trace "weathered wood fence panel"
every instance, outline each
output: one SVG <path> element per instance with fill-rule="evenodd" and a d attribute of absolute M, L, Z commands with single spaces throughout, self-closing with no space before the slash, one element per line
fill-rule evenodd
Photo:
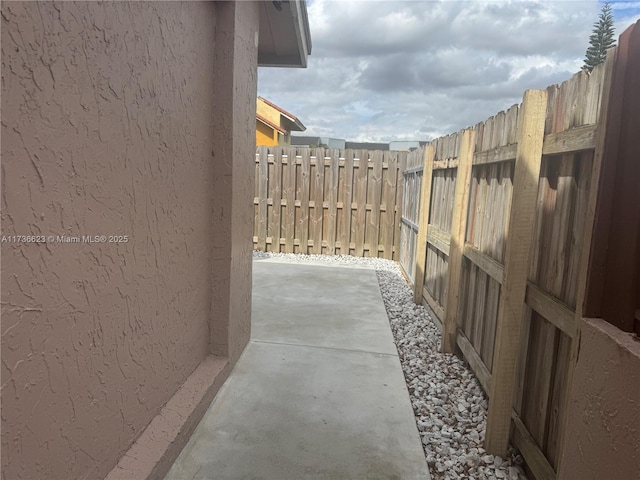
<path fill-rule="evenodd" d="M 345 254 L 398 259 L 400 250 L 400 223 L 404 185 L 402 173 L 405 167 L 407 152 L 360 151 L 299 147 L 258 147 L 256 154 L 256 180 L 255 195 L 254 248 L 265 251 L 312 254 Z"/>
<path fill-rule="evenodd" d="M 575 360 L 577 345 L 576 305 L 585 282 L 583 271 L 586 230 L 591 227 L 588 206 L 596 192 L 595 163 L 600 145 L 595 138 L 604 125 L 600 112 L 608 97 L 614 53 L 610 53 L 606 64 L 596 68 L 590 75 L 581 71 L 561 85 L 528 96 L 537 100 L 537 106 L 516 105 L 477 125 L 468 133 L 475 141 L 469 175 L 461 176 L 463 131 L 432 141 L 436 153 L 428 166 L 431 173 L 428 211 L 419 211 L 423 167 L 417 161 L 404 172 L 405 192 L 400 259 L 406 275 L 422 290 L 415 292 L 416 299 L 429 305 L 443 323 L 443 331 L 456 333 L 452 344 L 443 333 L 443 351 L 459 348 L 490 397 L 486 447 L 491 453 L 504 454 L 509 436 L 524 456 L 537 479 L 555 478 L 562 434 L 567 386 Z M 538 165 L 533 170 L 520 168 L 521 187 L 514 189 L 515 173 L 526 155 Z M 426 254 L 414 251 L 419 228 L 426 228 Z M 517 278 L 521 286 L 504 296 L 503 284 Z M 450 265 L 450 256 L 459 251 L 459 265 Z M 457 179 L 470 177 L 469 183 L 457 186 Z M 538 153 L 522 143 L 538 144 Z M 527 195 L 529 207 L 524 208 L 521 196 Z M 464 199 L 462 207 L 456 203 L 456 194 Z M 536 123 L 526 115 L 543 116 Z M 410 264 L 424 257 L 424 266 Z M 531 129 L 534 123 L 540 125 L 538 133 Z M 533 233 L 524 239 L 520 237 L 524 231 Z M 417 273 L 423 273 L 422 281 L 415 281 Z M 520 218 L 520 212 L 535 212 Z M 464 227 L 462 233 L 451 230 Z"/>
<path fill-rule="evenodd" d="M 409 279 L 413 279 L 415 274 L 415 249 L 417 241 L 418 225 L 419 220 L 418 216 L 419 212 L 420 193 L 422 186 L 422 178 L 423 166 L 422 159 L 424 154 L 423 149 L 418 149 L 408 154 L 406 162 L 406 168 L 403 172 L 404 193 L 402 200 L 401 232 L 400 253 L 399 260 Z"/>

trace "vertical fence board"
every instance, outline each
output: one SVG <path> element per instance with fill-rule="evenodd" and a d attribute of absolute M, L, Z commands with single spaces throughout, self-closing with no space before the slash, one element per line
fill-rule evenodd
<path fill-rule="evenodd" d="M 561 332 L 558 332 L 559 339 L 556 348 L 556 359 L 552 373 L 552 388 L 549 406 L 547 410 L 547 418 L 548 426 L 546 436 L 544 440 L 544 453 L 552 467 L 556 468 L 558 464 L 560 442 L 560 433 L 561 423 L 564 416 L 565 401 L 567 396 L 567 377 L 569 369 L 570 354 L 572 341 L 571 338 Z"/>
<path fill-rule="evenodd" d="M 316 157 L 312 156 L 311 160 L 312 166 L 310 202 L 313 202 L 313 210 L 310 216 L 310 221 L 309 236 L 313 243 L 310 253 L 317 254 L 322 254 L 322 244 L 323 222 L 324 211 L 323 207 L 324 195 L 324 149 L 320 148 L 316 148 L 314 152 Z"/>
<path fill-rule="evenodd" d="M 535 212 L 536 200 L 536 187 L 538 182 L 542 152 L 546 106 L 546 91 L 530 91 L 524 93 L 522 112 L 522 124 L 518 141 L 514 180 L 514 189 L 518 194 L 513 200 L 510 218 L 509 238 L 507 240 L 504 271 L 504 284 L 499 306 L 494 353 L 494 358 L 485 444 L 485 448 L 488 452 L 506 456 L 511 422 L 511 414 L 515 377 L 515 366 L 518 356 L 518 343 L 524 310 L 525 289 L 528 271 L 526 267 L 531 244 L 532 225 L 530 220 Z"/>
<path fill-rule="evenodd" d="M 453 353 L 456 343 L 458 300 L 461 294 L 458 287 L 460 283 L 462 264 L 462 255 L 466 225 L 468 202 L 470 187 L 470 179 L 475 141 L 475 130 L 465 130 L 462 134 L 456 184 L 449 255 L 448 295 L 443 322 L 442 339 L 442 353 Z"/>
<path fill-rule="evenodd" d="M 296 158 L 295 151 L 288 153 L 287 160 L 287 164 L 283 166 L 283 197 L 286 202 L 284 207 L 283 222 L 284 227 L 283 232 L 285 244 L 284 249 L 285 253 L 294 253 L 295 223 L 295 213 L 296 209 L 295 205 L 296 183 Z"/>
<path fill-rule="evenodd" d="M 477 352 L 480 352 L 482 343 L 482 335 L 484 326 L 485 316 L 484 317 L 487 291 L 487 287 L 488 275 L 478 268 L 477 290 L 475 303 L 474 307 L 475 317 L 472 327 L 469 339 Z"/>
<path fill-rule="evenodd" d="M 354 193 L 357 198 L 365 200 L 355 205 L 354 216 L 352 220 L 352 238 L 355 245 L 355 256 L 363 256 L 364 251 L 365 235 L 366 201 L 367 187 L 367 183 L 369 156 L 367 150 L 358 150 L 357 155 L 358 161 L 357 166 L 357 170 L 354 174 Z"/>
<path fill-rule="evenodd" d="M 274 252 L 280 252 L 281 213 L 281 185 L 282 175 L 281 150 L 276 149 L 275 152 L 269 155 L 269 183 L 270 211 L 268 223 L 267 241 L 268 243 L 267 250 Z"/>
<path fill-rule="evenodd" d="M 382 176 L 382 186 L 380 206 L 380 239 L 379 243 L 383 249 L 380 256 L 387 259 L 391 259 L 393 255 L 393 228 L 395 200 L 395 189 L 397 172 L 396 167 L 396 160 L 391 154 L 391 152 L 384 152 Z"/>
<path fill-rule="evenodd" d="M 302 185 L 303 181 L 302 170 L 302 158 L 300 154 L 300 149 L 296 148 L 294 152 L 293 150 L 291 155 L 295 154 L 295 186 L 296 184 L 294 201 L 295 201 L 294 229 L 293 252 L 300 255 L 302 247 L 300 238 L 301 234 L 301 227 L 300 229 L 302 213 Z"/>
<path fill-rule="evenodd" d="M 526 371 L 525 386 L 521 416 L 523 422 L 540 447 L 544 448 L 547 423 L 547 413 L 551 387 L 552 373 L 554 365 L 558 330 L 540 315 L 534 312 L 531 319 L 530 338 Z"/>
<path fill-rule="evenodd" d="M 367 201 L 367 217 L 365 243 L 369 249 L 365 256 L 378 257 L 379 233 L 380 209 L 380 204 L 382 181 L 382 168 L 383 156 L 382 151 L 377 150 L 373 152 L 372 159 L 368 170 Z"/>
<path fill-rule="evenodd" d="M 418 304 L 422 304 L 423 291 L 426 267 L 427 245 L 427 239 L 429 216 L 429 212 L 431 208 L 431 198 L 430 194 L 432 187 L 434 151 L 433 146 L 429 145 L 424 148 L 423 155 L 423 169 L 420 198 L 416 200 L 419 204 L 418 217 L 418 234 L 416 246 L 415 261 L 414 292 L 414 302 Z"/>
<path fill-rule="evenodd" d="M 257 239 L 257 249 L 266 250 L 267 224 L 267 211 L 268 183 L 268 172 L 267 151 L 266 147 L 261 147 L 258 151 L 259 159 L 257 180 L 258 182 L 258 204 Z"/>
<path fill-rule="evenodd" d="M 300 200 L 300 214 L 298 224 L 300 249 L 300 253 L 305 254 L 309 252 L 308 248 L 309 232 L 309 219 L 310 179 L 311 172 L 310 161 L 310 151 L 307 147 L 300 151 L 301 157 L 301 177 Z"/>
<path fill-rule="evenodd" d="M 585 240 L 589 193 L 591 186 L 591 172 L 593 165 L 593 152 L 581 152 L 577 159 L 578 166 L 575 171 L 576 178 L 575 209 L 570 233 L 569 246 L 571 252 L 567 272 L 567 277 L 570 281 L 567 285 L 564 292 L 563 297 L 566 304 L 575 309 L 577 308 L 576 302 L 580 279 L 579 272 Z"/>
<path fill-rule="evenodd" d="M 404 191 L 404 177 L 403 172 L 406 171 L 408 158 L 406 154 L 399 157 L 398 167 L 396 178 L 396 199 L 394 213 L 394 247 L 393 260 L 400 260 L 401 236 L 401 228 L 402 210 Z"/>
<path fill-rule="evenodd" d="M 338 163 L 337 184 L 337 192 L 336 215 L 335 249 L 334 254 L 339 255 L 344 253 L 342 250 L 343 243 L 342 242 L 344 235 L 344 224 L 343 226 L 344 218 L 343 213 L 344 209 L 345 183 L 345 150 L 341 150 L 336 154 Z"/>
<path fill-rule="evenodd" d="M 495 337 L 496 321 L 497 317 L 500 291 L 500 285 L 496 280 L 489 278 L 487 287 L 486 314 L 484 320 L 482 339 L 480 354 L 482 359 L 489 371 L 491 371 L 493 363 L 493 352 Z"/>
<path fill-rule="evenodd" d="M 342 200 L 343 206 L 341 212 L 342 221 L 341 224 L 341 230 L 339 233 L 339 240 L 341 244 L 340 254 L 350 254 L 351 223 L 351 208 L 352 200 L 353 178 L 354 169 L 353 166 L 353 161 L 354 155 L 352 150 L 348 150 L 344 152 L 345 163 L 341 180 L 343 187 Z"/>
<path fill-rule="evenodd" d="M 327 193 L 328 199 L 328 211 L 326 216 L 327 222 L 326 236 L 327 246 L 326 254 L 335 255 L 335 245 L 337 234 L 337 227 L 338 213 L 337 209 L 338 193 L 338 186 L 340 169 L 339 164 L 339 154 L 335 153 L 329 158 L 330 164 L 328 175 L 328 189 Z"/>

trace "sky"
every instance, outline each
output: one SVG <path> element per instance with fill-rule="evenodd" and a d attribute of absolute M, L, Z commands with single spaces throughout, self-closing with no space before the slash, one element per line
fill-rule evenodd
<path fill-rule="evenodd" d="M 307 69 L 259 67 L 257 93 L 298 117 L 307 129 L 302 135 L 329 137 L 366 142 L 387 142 L 395 140 L 430 140 L 475 124 L 521 101 L 523 92 L 528 89 L 541 89 L 569 78 L 582 67 L 589 36 L 604 4 L 596 0 L 501 0 L 485 1 L 415 0 L 411 1 L 341 0 L 308 0 L 307 5 L 312 43 Z M 616 40 L 626 27 L 640 19 L 640 1 L 612 1 Z"/>

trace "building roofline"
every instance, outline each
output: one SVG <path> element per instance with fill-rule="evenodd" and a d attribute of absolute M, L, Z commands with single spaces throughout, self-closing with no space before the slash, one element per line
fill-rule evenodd
<path fill-rule="evenodd" d="M 278 111 L 298 127 L 299 131 L 305 131 L 306 127 L 297 117 L 261 96 L 258 96 L 258 99 L 262 101 L 266 104 L 270 106 Z"/>
<path fill-rule="evenodd" d="M 256 113 L 256 119 L 262 123 L 285 135 L 287 134 L 287 131 L 279 126 L 274 124 L 264 117 Z"/>

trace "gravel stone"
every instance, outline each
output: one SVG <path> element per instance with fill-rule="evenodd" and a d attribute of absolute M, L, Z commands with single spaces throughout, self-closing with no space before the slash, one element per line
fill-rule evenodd
<path fill-rule="evenodd" d="M 337 265 L 364 265 L 372 267 L 376 270 L 378 281 L 407 385 L 426 459 L 433 480 L 460 479 L 488 480 L 493 479 L 528 480 L 524 471 L 522 457 L 510 446 L 507 459 L 486 454 L 483 445 L 486 427 L 487 399 L 477 379 L 460 358 L 454 355 L 440 353 L 441 335 L 427 308 L 413 304 L 413 292 L 402 275 L 398 264 L 390 260 L 342 255 L 334 256 L 269 253 L 254 251 L 254 256 L 259 258 L 272 257 L 283 258 L 291 261 L 314 262 Z"/>

